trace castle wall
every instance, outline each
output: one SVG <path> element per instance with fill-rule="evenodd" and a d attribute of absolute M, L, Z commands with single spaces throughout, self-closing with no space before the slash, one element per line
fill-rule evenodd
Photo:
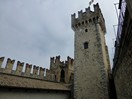
<path fill-rule="evenodd" d="M 15 60 L 9 59 L 11 58 L 5 59 L 4 57 L 0 57 L 0 73 L 4 73 L 5 74 L 17 76 L 22 77 L 27 77 L 32 79 L 36 79 L 49 81 L 56 82 L 60 82 L 61 78 L 61 71 L 64 70 L 64 79 L 63 83 L 70 83 L 71 72 L 72 74 L 73 72 L 73 58 L 72 60 L 69 56 L 67 59 L 68 59 L 65 63 L 60 61 L 60 56 L 56 56 L 55 60 L 53 57 L 51 60 L 51 65 L 50 69 L 45 69 L 45 68 L 34 65 L 31 64 L 18 61 L 17 61 L 15 65 L 14 62 L 15 64 Z M 6 66 L 2 66 L 4 61 L 6 62 L 5 65 Z M 15 67 L 17 68 L 13 70 L 14 67 Z M 24 67 L 25 65 L 25 69 L 24 71 Z"/>
<path fill-rule="evenodd" d="M 115 50 L 113 62 L 113 73 L 115 85 L 115 87 L 117 95 L 117 99 L 132 99 L 132 15 L 131 17 L 132 13 L 132 0 L 118 0 L 120 1 L 119 4 L 120 11 L 119 12 L 118 28 L 117 35 L 115 45 Z M 121 24 L 123 25 L 120 25 Z"/>
<path fill-rule="evenodd" d="M 124 0 L 126 1 L 128 10 L 129 10 L 130 16 L 132 19 L 132 12 L 131 14 L 132 8 L 132 1 L 130 0 Z M 118 0 L 120 1 L 122 0 Z"/>
<path fill-rule="evenodd" d="M 69 99 L 69 95 L 70 97 L 69 93 L 65 93 L 59 92 L 55 93 L 57 92 L 53 91 L 47 92 L 49 91 L 45 92 L 47 91 L 43 92 L 31 92 L 33 91 L 29 92 L 21 92 L 23 91 L 17 92 L 8 92 L 4 91 L 6 92 L 0 92 L 0 99 Z"/>
<path fill-rule="evenodd" d="M 0 99 L 24 99 L 22 98 L 27 99 L 69 99 L 70 95 L 70 88 L 68 84 L 67 85 L 53 82 L 48 81 L 44 80 L 36 79 L 20 76 L 6 74 L 4 73 L 0 73 Z"/>
<path fill-rule="evenodd" d="M 118 99 L 132 99 L 132 48 L 130 48 L 126 53 L 126 55 L 125 53 L 122 61 L 119 61 L 119 62 L 114 70 L 114 78 L 116 90 L 117 96 Z"/>
<path fill-rule="evenodd" d="M 106 30 L 105 31 L 105 26 L 103 17 L 99 8 L 98 4 L 94 6 L 94 12 L 90 11 L 90 8 L 86 9 L 86 12 L 79 11 L 78 14 L 78 18 L 75 18 L 75 14 L 73 15 L 72 16 L 72 28 L 75 32 L 75 39 L 74 43 L 75 48 L 74 59 L 75 60 L 74 67 L 75 72 L 74 75 L 75 75 L 74 80 L 74 92 L 75 90 L 74 97 L 76 99 L 108 99 L 108 77 L 107 73 L 108 69 L 108 62 L 106 59 L 107 55 L 106 51 L 105 47 L 106 48 L 104 35 Z M 86 42 L 86 46 L 85 44 Z"/>
<path fill-rule="evenodd" d="M 11 58 L 6 59 L 4 57 L 0 57 L 0 73 L 10 74 L 9 75 L 12 74 L 10 75 L 14 75 L 19 76 L 32 78 L 37 79 L 47 80 L 52 81 L 56 81 L 53 79 L 54 78 L 49 76 L 49 78 L 45 76 L 44 77 L 45 69 L 45 68 L 34 65 L 31 64 L 18 61 L 17 61 L 16 65 L 14 65 L 15 61 L 16 60 L 9 59 Z M 2 67 L 2 65 L 5 59 L 6 63 L 5 66 Z M 54 73 L 53 75 L 49 69 L 49 73 L 50 72 L 53 77 L 54 75 Z M 15 71 L 14 69 L 13 71 L 13 67 L 16 67 Z M 24 66 L 25 64 L 25 70 L 23 70 Z M 32 71 L 34 72 L 31 72 Z"/>
<path fill-rule="evenodd" d="M 45 70 L 45 68 L 39 67 L 35 65 L 31 65 L 28 63 L 25 64 L 25 72 L 22 71 L 24 64 L 24 62 L 17 61 L 16 68 L 16 70 L 12 70 L 13 66 L 14 66 L 15 60 L 9 59 L 8 57 L 7 61 L 4 57 L 0 57 L 0 99 L 24 99 L 22 98 L 27 99 L 68 99 L 72 96 L 70 96 L 71 91 L 70 86 L 71 86 L 70 84 L 60 83 L 56 82 L 55 78 L 54 77 L 54 72 L 50 70 L 46 69 L 46 71 Z M 5 66 L 2 66 L 4 59 L 6 60 L 6 65 L 4 69 L 3 67 Z M 46 72 L 46 76 L 44 76 L 44 72 Z M 31 73 L 32 69 L 34 71 Z"/>
<path fill-rule="evenodd" d="M 42 79 L 33 78 L 29 77 L 21 76 L 11 74 L 3 73 L 0 72 L 0 90 L 2 87 L 6 87 L 15 88 L 13 89 L 18 88 L 23 88 L 32 89 L 30 88 L 38 90 L 40 89 L 45 90 L 59 90 L 66 91 L 70 91 L 70 87 L 68 86 L 71 84 L 59 83 L 55 82 Z"/>

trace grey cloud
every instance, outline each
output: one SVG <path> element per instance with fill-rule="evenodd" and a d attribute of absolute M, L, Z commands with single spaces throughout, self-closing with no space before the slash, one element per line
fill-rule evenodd
<path fill-rule="evenodd" d="M 76 13 L 80 10 L 85 8 L 88 7 L 88 1 L 86 0 L 54 0 L 0 0 L 0 51 L 1 49 L 0 55 L 16 59 L 17 60 L 23 61 L 42 66 L 44 66 L 48 67 L 49 65 L 49 58 L 53 56 L 60 55 L 61 55 L 62 59 L 62 60 L 66 60 L 66 56 L 72 56 L 73 58 L 74 46 L 74 33 L 71 29 L 71 14 Z M 113 29 L 111 25 L 115 24 L 114 16 L 110 17 L 109 17 L 113 12 L 113 8 L 108 7 L 109 3 L 111 5 L 116 1 L 109 1 L 109 2 L 105 0 L 100 1 L 100 0 L 95 1 L 95 2 L 99 1 L 100 4 L 103 11 L 104 17 L 106 18 L 107 32 L 107 36 L 106 36 L 108 44 L 110 45 L 109 48 L 110 50 L 113 45 L 111 45 L 111 39 L 114 37 L 111 35 L 112 29 Z"/>

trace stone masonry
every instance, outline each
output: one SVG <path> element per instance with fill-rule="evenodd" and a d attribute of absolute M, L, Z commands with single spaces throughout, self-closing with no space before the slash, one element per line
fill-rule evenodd
<path fill-rule="evenodd" d="M 0 99 L 16 99 L 25 97 L 27 99 L 44 99 L 42 98 L 51 99 L 69 99 L 71 96 L 71 88 L 72 84 L 71 81 L 73 81 L 73 75 L 72 75 L 73 71 L 73 59 L 68 56 L 67 59 L 69 60 L 65 61 L 65 63 L 60 61 L 60 56 L 58 56 L 54 59 L 57 60 L 52 62 L 57 66 L 56 70 L 53 66 L 51 69 L 47 69 L 34 65 L 31 64 L 18 61 L 15 63 L 16 60 L 9 59 L 11 58 L 5 59 L 4 57 L 0 57 Z M 56 76 L 60 79 L 58 80 L 55 80 Z M 64 71 L 63 74 L 61 73 L 62 69 Z M 57 61 L 60 64 L 55 64 Z M 40 93 L 39 97 L 36 96 Z M 54 72 L 57 71 L 57 74 Z M 63 81 L 60 80 L 61 79 L 63 79 Z M 71 75 L 72 76 L 72 80 L 71 77 Z M 38 98 L 33 98 L 36 97 Z M 59 57 L 59 61 L 58 59 Z M 4 62 L 5 60 L 5 64 Z M 62 66 L 64 67 L 61 67 Z"/>
<path fill-rule="evenodd" d="M 91 12 L 90 7 L 85 9 L 87 10 L 84 12 L 82 12 L 82 10 L 78 12 L 78 19 L 74 13 L 71 17 L 71 23 L 72 28 L 75 33 L 74 46 L 75 50 L 74 55 L 74 79 L 74 99 L 108 99 L 108 73 L 110 70 L 109 60 L 107 48 L 105 41 L 105 37 L 104 37 L 106 30 L 105 25 L 105 21 L 102 14 L 98 4 L 97 4 L 95 5 L 94 6 L 94 11 L 92 11 Z"/>
<path fill-rule="evenodd" d="M 74 60 L 68 56 L 67 59 L 67 61 L 63 62 L 65 61 L 60 61 L 60 56 L 56 56 L 56 59 L 55 57 L 51 57 L 50 60 L 50 70 L 54 75 L 56 77 L 54 77 L 57 82 L 62 82 L 69 83 L 73 81 L 74 72 L 74 68 L 73 64 Z"/>
<path fill-rule="evenodd" d="M 34 81 L 44 82 L 44 81 L 48 83 L 52 82 L 56 82 L 55 83 L 61 82 L 69 84 L 73 81 L 73 74 L 74 76 L 73 69 L 74 71 L 73 64 L 74 60 L 68 56 L 66 61 L 65 62 L 61 62 L 60 60 L 60 56 L 56 56 L 56 58 L 52 57 L 50 61 L 50 69 L 43 68 L 38 66 L 27 63 L 22 62 L 18 61 L 17 62 L 15 67 L 15 60 L 13 60 L 9 58 L 6 61 L 5 57 L 0 57 L 0 82 L 1 80 L 0 84 L 3 83 L 1 84 L 8 83 L 10 81 L 14 84 L 16 83 L 20 83 L 24 81 L 24 79 L 28 80 L 24 82 L 27 82 L 27 87 L 29 82 L 30 84 L 32 81 L 36 82 Z M 5 66 L 3 66 L 4 59 L 6 62 Z M 18 82 L 16 82 L 19 78 L 21 80 Z M 11 85 L 7 84 L 5 85 L 10 86 L 12 86 L 12 83 Z M 14 66 L 16 69 L 13 70 Z M 19 84 L 18 87 L 20 87 Z M 10 79 L 15 79 L 13 80 Z M 24 68 L 24 72 L 23 70 Z M 8 79 L 5 79 L 6 78 Z"/>

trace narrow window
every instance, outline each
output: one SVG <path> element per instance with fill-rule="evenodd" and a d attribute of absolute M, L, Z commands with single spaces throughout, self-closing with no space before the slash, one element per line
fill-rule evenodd
<path fill-rule="evenodd" d="M 85 28 L 85 32 L 88 32 L 87 28 L 86 30 Z"/>
<path fill-rule="evenodd" d="M 55 82 L 56 80 L 56 74 L 55 76 Z"/>
<path fill-rule="evenodd" d="M 93 18 L 93 22 L 95 22 L 95 18 Z"/>
<path fill-rule="evenodd" d="M 88 23 L 86 19 L 85 23 L 87 24 Z"/>
<path fill-rule="evenodd" d="M 60 79 L 60 82 L 65 82 L 65 72 L 62 68 L 61 73 L 60 77 L 61 75 Z"/>
<path fill-rule="evenodd" d="M 88 42 L 85 42 L 84 45 L 84 49 L 88 49 Z"/>
<path fill-rule="evenodd" d="M 84 25 L 84 21 L 83 20 L 82 25 Z"/>

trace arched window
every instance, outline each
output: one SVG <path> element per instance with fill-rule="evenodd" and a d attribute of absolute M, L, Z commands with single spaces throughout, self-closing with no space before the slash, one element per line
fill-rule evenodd
<path fill-rule="evenodd" d="M 88 42 L 85 42 L 84 45 L 84 49 L 88 49 Z"/>
<path fill-rule="evenodd" d="M 60 82 L 64 82 L 65 80 L 65 72 L 62 68 L 61 73 Z"/>

